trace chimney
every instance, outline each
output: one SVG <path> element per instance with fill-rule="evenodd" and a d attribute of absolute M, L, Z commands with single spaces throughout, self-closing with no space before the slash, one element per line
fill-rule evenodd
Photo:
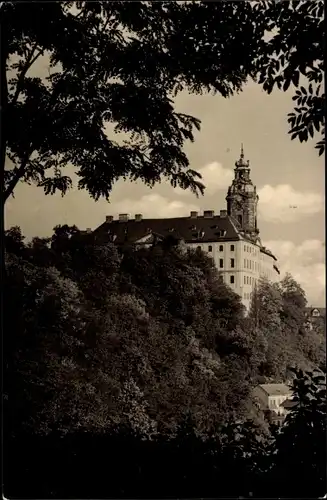
<path fill-rule="evenodd" d="M 127 222 L 129 218 L 129 214 L 119 214 L 119 222 Z"/>
<path fill-rule="evenodd" d="M 212 210 L 205 210 L 203 216 L 204 214 L 204 218 L 210 218 L 214 217 L 214 211 Z"/>
<path fill-rule="evenodd" d="M 106 215 L 106 223 L 109 223 L 113 221 L 114 217 L 112 215 L 108 215 L 107 217 Z"/>
<path fill-rule="evenodd" d="M 196 211 L 191 211 L 190 213 L 190 217 L 193 218 L 197 218 L 198 216 L 198 212 Z"/>
<path fill-rule="evenodd" d="M 222 218 L 226 218 L 227 216 L 227 210 L 220 210 L 220 217 Z"/>
<path fill-rule="evenodd" d="M 135 214 L 135 221 L 140 222 L 138 221 L 142 221 L 143 217 L 143 215 L 141 214 Z"/>

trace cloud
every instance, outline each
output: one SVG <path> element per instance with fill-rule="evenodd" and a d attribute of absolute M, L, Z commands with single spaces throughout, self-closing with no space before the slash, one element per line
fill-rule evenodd
<path fill-rule="evenodd" d="M 313 239 L 304 240 L 300 245 L 295 245 L 292 241 L 275 240 L 268 241 L 264 243 L 278 258 L 282 278 L 286 272 L 290 272 L 296 281 L 298 281 L 306 292 L 308 303 L 310 305 L 323 307 L 325 303 L 325 243 L 320 240 Z"/>
<path fill-rule="evenodd" d="M 213 162 L 208 164 L 203 167 L 196 169 L 202 176 L 201 182 L 206 186 L 205 195 L 211 195 L 215 193 L 219 190 L 226 190 L 232 182 L 234 175 L 233 170 L 224 168 L 221 163 L 217 162 Z M 179 195 L 187 195 L 191 193 L 189 190 L 183 190 L 180 188 L 176 188 L 174 191 Z"/>
<path fill-rule="evenodd" d="M 159 194 L 153 193 L 142 196 L 139 200 L 125 199 L 119 202 L 111 203 L 111 213 L 116 216 L 120 213 L 128 213 L 133 216 L 136 213 L 140 213 L 149 218 L 166 218 L 184 216 L 188 216 L 190 211 L 200 211 L 199 206 L 191 203 L 186 203 L 179 200 L 171 200 Z"/>
<path fill-rule="evenodd" d="M 276 186 L 266 185 L 258 190 L 259 197 L 258 210 L 260 217 L 266 221 L 276 223 L 290 223 L 298 221 L 304 216 L 308 216 L 316 214 L 323 211 L 324 205 L 322 195 L 312 192 L 304 192 L 296 191 L 293 187 L 288 184 L 281 184 Z"/>

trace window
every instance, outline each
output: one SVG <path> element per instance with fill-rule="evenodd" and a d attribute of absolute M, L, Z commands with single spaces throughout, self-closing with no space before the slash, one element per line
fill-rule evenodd
<path fill-rule="evenodd" d="M 230 245 L 230 251 L 234 251 L 235 249 L 234 245 Z"/>
<path fill-rule="evenodd" d="M 231 275 L 230 278 L 230 283 L 233 284 L 235 283 L 235 279 L 234 275 Z"/>
<path fill-rule="evenodd" d="M 208 252 L 212 252 L 212 245 L 209 245 L 208 248 Z"/>
<path fill-rule="evenodd" d="M 231 263 L 231 268 L 234 268 L 235 266 L 235 259 L 233 258 L 230 259 Z"/>
<path fill-rule="evenodd" d="M 246 245 L 244 245 L 244 250 L 246 253 Z"/>
<path fill-rule="evenodd" d="M 224 259 L 219 259 L 219 267 L 222 268 L 224 267 L 223 260 Z"/>
<path fill-rule="evenodd" d="M 197 246 L 196 250 L 201 250 L 201 246 Z"/>
<path fill-rule="evenodd" d="M 219 251 L 222 252 L 223 250 L 223 245 L 220 245 L 219 247 Z"/>
<path fill-rule="evenodd" d="M 249 284 L 249 278 L 250 277 L 246 276 L 246 284 Z"/>
<path fill-rule="evenodd" d="M 246 284 L 246 276 L 244 276 L 244 284 Z"/>
<path fill-rule="evenodd" d="M 244 267 L 246 267 L 246 259 L 244 259 Z"/>

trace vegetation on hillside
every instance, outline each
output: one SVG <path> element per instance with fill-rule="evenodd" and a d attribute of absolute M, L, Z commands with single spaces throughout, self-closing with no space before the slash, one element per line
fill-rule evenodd
<path fill-rule="evenodd" d="M 75 227 L 57 226 L 50 239 L 35 238 L 27 245 L 18 227 L 6 231 L 4 318 L 5 378 L 4 383 L 6 440 L 12 457 L 20 457 L 16 469 L 22 476 L 22 489 L 16 485 L 16 495 L 26 496 L 25 487 L 33 497 L 84 496 L 88 490 L 91 496 L 188 496 L 217 496 L 226 494 L 241 495 L 256 490 L 262 495 L 264 477 L 281 477 L 285 451 L 301 433 L 296 454 L 302 450 L 310 483 L 319 489 L 322 481 L 322 450 L 315 451 L 309 436 L 308 418 L 313 419 L 316 433 L 321 436 L 324 431 L 322 420 L 324 394 L 310 376 L 296 372 L 301 382 L 297 386 L 301 403 L 278 438 L 267 428 L 252 402 L 252 389 L 264 376 L 267 381 L 293 379 L 292 367 L 313 370 L 325 363 L 324 332 L 306 332 L 303 327 L 305 294 L 289 274 L 278 286 L 262 280 L 254 297 L 250 314 L 246 318 L 239 297 L 223 283 L 211 259 L 199 251 L 183 249 L 170 240 L 140 250 L 120 249 L 110 244 L 94 244 L 93 235 L 81 232 Z M 102 456 L 101 449 L 111 449 L 107 462 L 101 464 L 93 455 Z M 232 485 L 226 479 L 230 468 L 236 471 L 238 482 Z M 33 483 L 37 469 L 42 471 L 42 481 Z M 27 459 L 26 450 L 35 449 L 35 455 Z M 51 459 L 51 468 L 44 469 L 43 461 Z M 91 490 L 95 481 L 98 485 L 97 493 Z M 108 480 L 106 466 L 113 472 Z M 122 477 L 129 477 L 128 486 Z"/>

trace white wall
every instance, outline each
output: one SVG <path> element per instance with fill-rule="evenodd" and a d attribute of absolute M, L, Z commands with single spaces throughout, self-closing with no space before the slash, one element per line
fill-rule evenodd
<path fill-rule="evenodd" d="M 260 247 L 246 241 L 240 240 L 238 241 L 204 243 L 189 243 L 188 246 L 194 248 L 201 247 L 199 248 L 213 258 L 217 269 L 222 273 L 225 283 L 231 287 L 242 298 L 242 302 L 248 310 L 251 302 L 251 295 L 260 277 L 264 276 L 273 281 L 278 281 L 278 274 L 273 267 L 275 260 L 270 256 L 260 251 Z M 234 269 L 231 265 L 231 259 L 234 259 Z M 223 259 L 223 267 L 220 267 L 220 260 Z M 231 276 L 234 276 L 234 283 L 231 283 Z M 233 244 L 234 250 L 231 249 Z"/>

